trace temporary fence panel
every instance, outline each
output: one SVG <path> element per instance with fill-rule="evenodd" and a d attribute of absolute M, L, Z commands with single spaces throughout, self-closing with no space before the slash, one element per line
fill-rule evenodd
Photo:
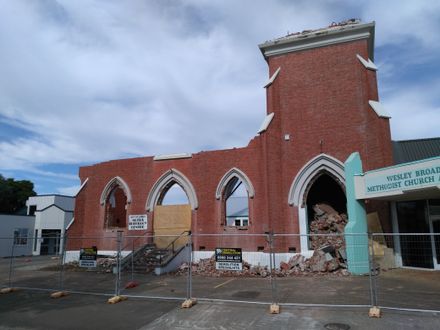
<path fill-rule="evenodd" d="M 375 294 L 375 305 L 385 308 L 430 311 L 440 311 L 440 269 L 437 258 L 440 240 L 440 234 L 425 233 L 383 234 L 376 233 L 371 235 L 370 252 L 374 261 L 373 270 L 373 287 Z"/>
<path fill-rule="evenodd" d="M 358 307 L 367 307 L 371 305 L 371 297 L 370 282 L 367 263 L 367 273 L 360 275 L 353 275 L 349 272 L 346 252 L 350 244 L 355 244 L 357 248 L 368 248 L 366 235 L 352 235 L 348 241 L 344 234 L 321 234 L 299 235 L 275 234 L 275 240 L 279 246 L 294 246 L 298 241 L 308 242 L 306 250 L 284 254 L 282 249 L 278 251 L 279 259 L 277 257 L 276 269 L 279 303 L 287 305 L 322 306 Z"/>
<path fill-rule="evenodd" d="M 0 288 L 10 287 L 12 266 L 13 262 L 12 256 L 14 252 L 12 251 L 14 238 L 8 237 L 0 237 L 0 246 L 1 250 L 0 261 Z"/>
<path fill-rule="evenodd" d="M 206 300 L 231 301 L 249 303 L 260 303 L 271 304 L 277 301 L 276 292 L 277 294 L 275 278 L 273 277 L 274 263 L 272 251 L 273 247 L 273 234 L 242 234 L 234 232 L 225 234 L 192 234 L 194 250 L 193 255 L 191 283 L 192 287 L 191 297 L 200 300 Z"/>
<path fill-rule="evenodd" d="M 189 272 L 187 265 L 189 265 L 191 256 L 191 246 L 189 237 L 189 233 L 185 231 L 178 235 L 125 236 L 124 241 L 125 244 L 122 250 L 126 256 L 122 259 L 120 270 L 120 293 L 125 296 L 145 298 L 174 299 L 182 301 L 186 299 L 188 290 Z M 161 242 L 160 247 L 155 243 Z"/>
<path fill-rule="evenodd" d="M 62 278 L 62 290 L 72 292 L 94 294 L 115 295 L 118 289 L 117 273 L 118 261 L 121 257 L 118 252 L 122 243 L 122 233 L 118 232 L 99 237 L 66 237 L 66 250 L 63 257 L 64 262 L 60 270 Z"/>
<path fill-rule="evenodd" d="M 52 291 L 63 291 L 110 296 L 117 295 L 142 298 L 183 300 L 190 299 L 263 304 L 272 304 L 306 306 L 363 307 L 377 306 L 392 309 L 440 312 L 440 275 L 439 254 L 440 234 L 428 233 L 387 234 L 380 233 L 366 234 L 312 234 L 308 235 L 268 233 L 262 234 L 247 234 L 231 231 L 224 234 L 192 234 L 184 231 L 179 235 L 155 235 L 124 236 L 122 232 L 110 233 L 103 237 L 61 237 L 59 250 L 61 254 L 49 256 L 34 256 L 28 255 L 36 244 L 35 238 L 24 237 L 0 238 L 0 244 L 9 254 L 0 259 L 0 286 L 7 287 Z M 356 265 L 368 270 L 365 274 L 355 275 L 350 272 L 350 258 L 346 250 L 366 250 L 368 256 L 367 265 Z M 159 248 L 155 245 L 157 241 L 169 241 L 167 245 Z"/>
<path fill-rule="evenodd" d="M 31 237 L 23 237 L 18 236 L 11 238 L 0 238 L 2 247 L 10 246 L 7 250 L 9 255 L 3 258 L 0 265 L 1 271 L 1 283 L 3 287 L 10 287 L 28 289 L 51 290 L 60 285 L 61 281 L 59 270 L 60 265 L 62 261 L 60 255 L 32 256 L 33 248 L 39 238 Z"/>

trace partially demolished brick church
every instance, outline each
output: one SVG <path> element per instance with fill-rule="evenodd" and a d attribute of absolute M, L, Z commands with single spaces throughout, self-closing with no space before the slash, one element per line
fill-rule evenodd
<path fill-rule="evenodd" d="M 263 234 L 267 232 L 301 234 L 308 234 L 314 204 L 325 202 L 341 213 L 346 213 L 344 162 L 355 150 L 361 155 L 365 171 L 393 165 L 389 117 L 379 103 L 376 72 L 377 68 L 374 63 L 374 42 L 375 24 L 351 20 L 322 29 L 292 34 L 258 45 L 268 65 L 268 81 L 265 86 L 267 97 L 267 114 L 258 133 L 246 147 L 186 154 L 179 154 L 114 160 L 80 168 L 79 174 L 82 184 L 76 199 L 74 220 L 68 229 L 68 237 L 103 237 L 109 232 L 123 231 L 124 235 L 144 235 L 179 234 L 188 230 L 195 234 L 192 242 L 194 251 L 212 251 L 223 244 L 222 237 L 229 236 L 228 246 L 237 245 L 248 251 L 266 251 L 266 237 L 237 234 Z M 309 249 L 307 238 L 280 238 L 275 243 L 276 252 L 302 252 Z M 169 206 L 161 204 L 170 188 L 177 184 L 186 194 L 189 204 Z M 378 211 L 385 232 L 390 229 L 387 204 L 372 201 L 366 208 Z M 245 191 L 245 200 L 241 208 L 227 204 L 238 187 Z M 143 230 L 129 226 L 130 216 L 143 215 L 147 222 Z M 115 250 L 114 242 L 100 241 L 96 244 L 100 250 Z M 77 250 L 82 246 L 79 241 L 69 240 L 67 250 Z M 217 237 L 201 234 L 224 234 Z"/>

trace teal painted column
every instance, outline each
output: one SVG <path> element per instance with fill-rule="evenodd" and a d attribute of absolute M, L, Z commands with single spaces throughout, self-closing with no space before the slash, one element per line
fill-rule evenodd
<path fill-rule="evenodd" d="M 362 164 L 359 153 L 356 152 L 351 154 L 345 163 L 346 192 L 347 202 L 348 222 L 345 228 L 345 235 L 348 269 L 350 273 L 358 275 L 369 273 L 369 257 L 368 236 L 367 232 L 368 230 L 364 200 L 357 200 L 355 196 L 355 175 L 363 174 L 362 168 Z"/>

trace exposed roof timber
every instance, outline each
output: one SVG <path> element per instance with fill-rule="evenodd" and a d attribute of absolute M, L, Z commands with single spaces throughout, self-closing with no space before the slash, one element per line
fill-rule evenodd
<path fill-rule="evenodd" d="M 330 27 L 323 29 L 291 35 L 263 43 L 259 45 L 260 50 L 265 58 L 286 53 L 321 47 L 339 43 L 347 42 L 365 39 L 368 39 L 368 57 L 374 61 L 374 40 L 375 22 L 370 22 L 372 23 L 349 24 L 341 26 Z"/>

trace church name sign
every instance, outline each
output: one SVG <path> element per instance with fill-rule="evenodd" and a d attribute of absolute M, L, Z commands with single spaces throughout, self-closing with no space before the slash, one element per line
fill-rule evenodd
<path fill-rule="evenodd" d="M 356 177 L 356 198 L 361 199 L 365 198 L 382 197 L 404 193 L 406 191 L 435 187 L 440 187 L 440 158 L 427 159 L 429 160 L 410 163 L 367 172 L 362 176 Z"/>

